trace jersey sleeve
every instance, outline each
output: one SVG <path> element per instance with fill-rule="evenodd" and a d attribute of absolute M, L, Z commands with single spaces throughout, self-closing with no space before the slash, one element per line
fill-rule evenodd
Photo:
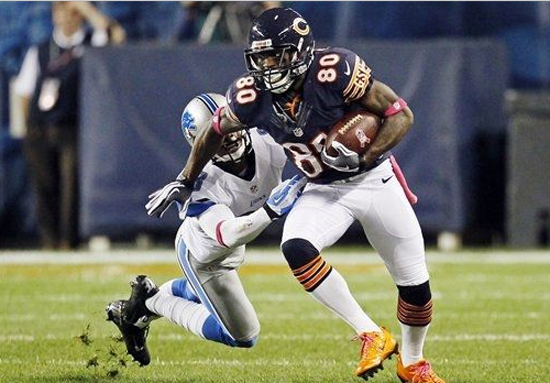
<path fill-rule="evenodd" d="M 228 108 L 226 110 L 226 115 L 231 121 L 252 127 L 256 125 L 258 116 L 261 110 L 263 99 L 263 93 L 257 86 L 254 78 L 245 74 L 234 81 L 229 88 L 226 94 L 226 99 Z"/>
<path fill-rule="evenodd" d="M 320 57 L 317 62 L 317 79 L 321 84 L 325 83 L 336 96 L 340 97 L 346 104 L 359 99 L 368 93 L 373 81 L 372 72 L 371 68 L 367 66 L 364 60 L 352 51 L 341 48 L 333 48 L 319 52 Z"/>

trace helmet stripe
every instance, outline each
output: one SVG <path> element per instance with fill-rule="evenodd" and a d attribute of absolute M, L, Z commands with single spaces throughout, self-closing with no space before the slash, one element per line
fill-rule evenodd
<path fill-rule="evenodd" d="M 219 106 L 211 96 L 207 94 L 202 94 L 196 97 L 205 104 L 212 114 L 217 110 Z"/>

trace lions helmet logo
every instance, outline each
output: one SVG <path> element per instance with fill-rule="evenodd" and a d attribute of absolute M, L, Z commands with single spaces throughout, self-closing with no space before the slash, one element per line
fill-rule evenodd
<path fill-rule="evenodd" d="M 181 124 L 183 133 L 186 139 L 191 142 L 194 141 L 194 137 L 197 129 L 196 126 L 195 121 L 193 117 L 190 112 L 186 110 L 183 114 L 181 120 Z"/>

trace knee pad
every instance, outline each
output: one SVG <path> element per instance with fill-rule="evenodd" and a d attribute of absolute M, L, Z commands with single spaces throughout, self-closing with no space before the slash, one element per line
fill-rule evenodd
<path fill-rule="evenodd" d="M 399 293 L 399 297 L 406 303 L 417 306 L 423 306 L 431 300 L 431 291 L 429 283 L 429 280 L 419 285 L 413 286 L 397 286 Z"/>
<path fill-rule="evenodd" d="M 406 325 L 419 327 L 428 325 L 431 321 L 433 305 L 431 299 L 431 292 L 428 280 L 424 283 L 416 286 L 397 286 L 399 291 L 397 317 L 400 322 Z"/>
<path fill-rule="evenodd" d="M 281 249 L 283 253 L 285 258 L 291 269 L 296 269 L 301 267 L 309 263 L 319 255 L 319 251 L 308 241 L 303 239 L 296 238 L 288 240 L 281 245 Z"/>

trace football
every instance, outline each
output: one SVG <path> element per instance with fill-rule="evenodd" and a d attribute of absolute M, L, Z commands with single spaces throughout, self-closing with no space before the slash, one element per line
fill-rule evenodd
<path fill-rule="evenodd" d="M 339 153 L 332 147 L 332 143 L 336 141 L 342 144 L 350 150 L 359 154 L 364 154 L 370 146 L 376 137 L 381 124 L 381 120 L 377 115 L 364 111 L 354 111 L 347 114 L 332 127 L 327 137 L 325 145 L 328 155 L 335 156 Z"/>

